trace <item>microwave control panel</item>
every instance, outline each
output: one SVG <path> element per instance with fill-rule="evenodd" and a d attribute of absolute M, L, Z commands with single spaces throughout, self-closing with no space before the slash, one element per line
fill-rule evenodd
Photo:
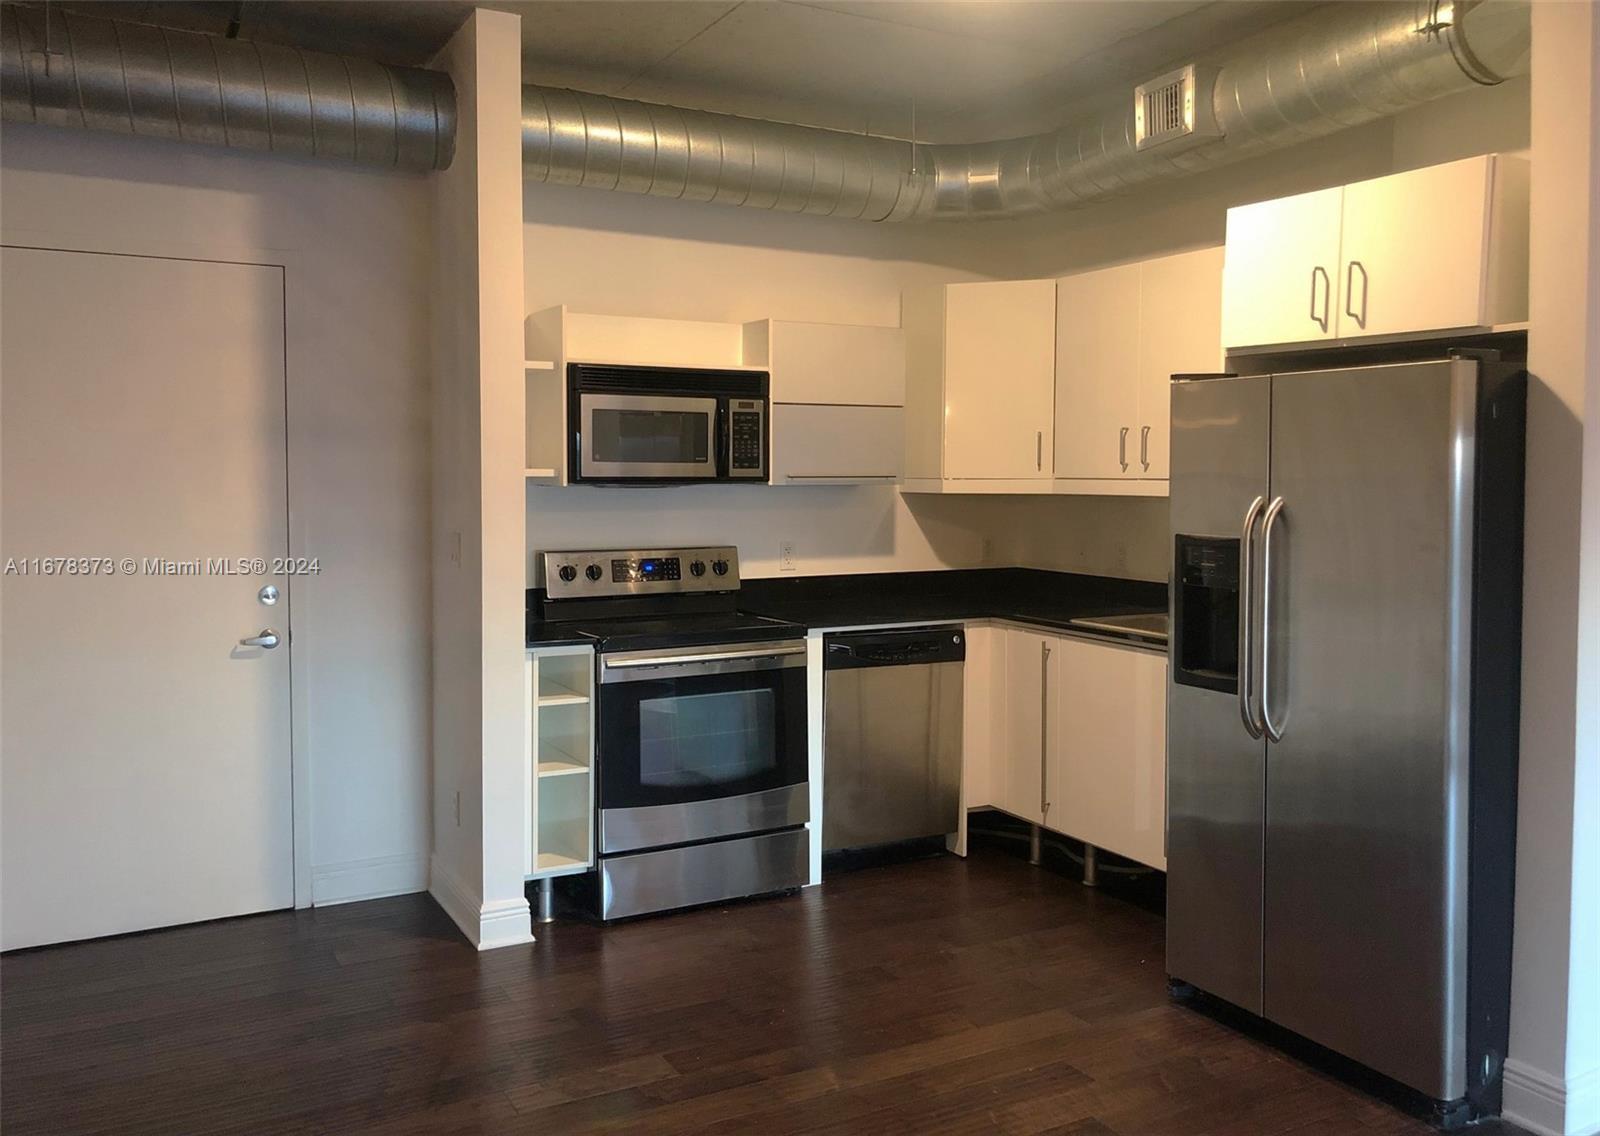
<path fill-rule="evenodd" d="M 734 399 L 728 402 L 729 462 L 728 477 L 765 478 L 765 424 L 764 404 L 761 400 Z"/>

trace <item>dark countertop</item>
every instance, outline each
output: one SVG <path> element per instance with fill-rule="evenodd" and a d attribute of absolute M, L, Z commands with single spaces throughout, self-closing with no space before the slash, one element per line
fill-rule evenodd
<path fill-rule="evenodd" d="M 742 582 L 740 609 L 801 624 L 808 628 L 1000 618 L 1106 638 L 1123 638 L 1151 645 L 1148 640 L 1111 635 L 1069 625 L 1072 618 L 1167 611 L 1167 584 L 1021 568 L 996 568 L 943 571 L 752 579 Z"/>
<path fill-rule="evenodd" d="M 542 621 L 528 621 L 526 625 L 526 648 L 532 649 L 548 647 L 576 645 L 592 645 L 596 642 L 595 638 L 577 630 L 571 624 L 553 623 Z"/>
<path fill-rule="evenodd" d="M 1023 568 L 993 568 L 940 571 L 878 573 L 744 579 L 739 598 L 739 611 L 797 624 L 804 629 L 1000 618 L 1097 637 L 1159 647 L 1148 639 L 1107 633 L 1069 625 L 1074 618 L 1167 611 L 1166 584 Z M 530 648 L 597 643 L 597 637 L 569 624 L 529 620 L 525 645 Z"/>

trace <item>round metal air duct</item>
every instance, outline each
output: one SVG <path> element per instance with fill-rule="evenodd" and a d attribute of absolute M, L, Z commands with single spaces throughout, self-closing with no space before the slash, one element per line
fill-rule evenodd
<path fill-rule="evenodd" d="M 454 87 L 447 73 L 391 66 L 355 57 L 328 54 L 39 7 L 0 4 L 0 120 L 110 131 L 413 171 L 444 170 L 453 158 L 456 111 Z"/>
<path fill-rule="evenodd" d="M 524 174 L 529 180 L 791 212 L 881 221 L 1014 217 L 1067 207 L 1313 139 L 1528 70 L 1530 27 L 1528 0 L 1423 0 L 1412 2 L 1330 4 L 1280 25 L 1223 60 L 1208 94 L 1221 138 L 1196 145 L 1136 149 L 1132 89 L 1111 108 L 1052 132 L 990 143 L 925 145 L 534 86 L 523 88 Z"/>

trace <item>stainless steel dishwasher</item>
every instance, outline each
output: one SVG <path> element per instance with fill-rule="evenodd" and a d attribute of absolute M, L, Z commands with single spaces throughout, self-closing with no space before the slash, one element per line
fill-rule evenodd
<path fill-rule="evenodd" d="M 964 631 L 958 624 L 905 630 L 830 634 L 824 638 L 824 765 L 823 850 L 851 849 L 956 832 L 959 821 L 963 715 Z"/>

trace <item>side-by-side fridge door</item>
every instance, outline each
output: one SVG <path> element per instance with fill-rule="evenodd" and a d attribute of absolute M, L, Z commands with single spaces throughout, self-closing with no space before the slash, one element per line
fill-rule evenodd
<path fill-rule="evenodd" d="M 1258 576 L 1244 566 L 1260 563 L 1256 552 L 1267 509 L 1272 380 L 1260 377 L 1179 380 L 1172 386 L 1171 487 L 1172 618 L 1169 667 L 1167 973 L 1258 1014 L 1263 1011 L 1262 922 L 1265 753 L 1258 689 L 1260 634 L 1254 622 Z"/>

